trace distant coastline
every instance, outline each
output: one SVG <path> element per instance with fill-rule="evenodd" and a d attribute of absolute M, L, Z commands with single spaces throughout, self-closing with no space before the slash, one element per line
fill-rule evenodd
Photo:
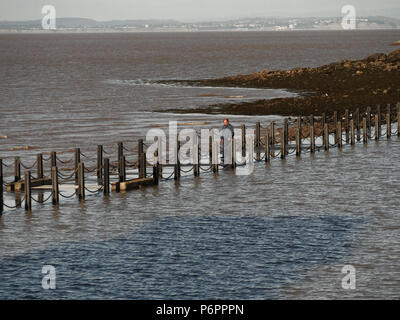
<path fill-rule="evenodd" d="M 92 19 L 80 18 L 57 18 L 56 23 L 56 30 L 42 30 L 42 23 L 40 19 L 27 21 L 0 21 L 0 33 L 99 33 L 132 32 L 227 32 L 237 31 L 239 32 L 256 31 L 292 31 L 331 30 L 333 31 L 342 30 L 342 17 L 295 17 L 281 18 L 267 17 L 265 18 L 247 18 L 223 21 L 185 22 L 173 20 L 125 20 L 97 21 Z M 357 30 L 387 30 L 400 29 L 400 19 L 382 16 L 368 16 L 357 18 Z"/>

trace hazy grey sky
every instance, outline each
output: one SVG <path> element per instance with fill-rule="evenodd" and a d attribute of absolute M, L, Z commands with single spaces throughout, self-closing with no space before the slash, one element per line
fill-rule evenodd
<path fill-rule="evenodd" d="M 50 4 L 55 6 L 57 13 L 57 17 L 81 17 L 99 20 L 126 19 L 175 19 L 185 21 L 225 19 L 254 16 L 258 17 L 275 16 L 341 16 L 341 6 L 348 4 L 355 5 L 358 15 L 385 15 L 400 18 L 400 0 L 274 0 L 0 0 L 0 20 L 33 20 L 42 18 L 41 9 L 43 5 Z"/>

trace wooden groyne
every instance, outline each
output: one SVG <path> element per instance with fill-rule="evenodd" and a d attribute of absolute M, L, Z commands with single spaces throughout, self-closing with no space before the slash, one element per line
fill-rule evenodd
<path fill-rule="evenodd" d="M 44 153 L 36 155 L 36 161 L 30 165 L 25 164 L 18 156 L 8 163 L 0 158 L 0 215 L 6 209 L 24 208 L 28 211 L 32 210 L 32 203 L 45 203 L 50 202 L 55 206 L 59 205 L 61 198 L 76 198 L 83 202 L 88 194 L 110 196 L 110 192 L 125 192 L 129 190 L 156 185 L 165 180 L 179 180 L 184 175 L 192 174 L 197 177 L 205 173 L 218 174 L 219 170 L 224 164 L 219 161 L 220 152 L 217 141 L 210 134 L 208 148 L 202 151 L 208 154 L 206 161 L 202 161 L 199 143 L 195 143 L 192 163 L 182 165 L 179 160 L 172 164 L 163 164 L 158 155 L 160 151 L 155 151 L 152 164 L 146 158 L 148 144 L 139 138 L 136 148 L 128 148 L 120 141 L 113 150 L 107 150 L 101 145 L 97 146 L 96 152 L 88 156 L 78 148 L 74 149 L 69 159 L 62 158 L 61 152 L 50 152 L 47 158 Z M 370 107 L 361 113 L 358 108 L 352 112 L 348 109 L 342 114 L 335 112 L 329 115 L 325 114 L 316 117 L 312 115 L 307 117 L 285 118 L 281 127 L 277 128 L 274 120 L 264 127 L 258 121 L 255 126 L 254 143 L 255 159 L 252 153 L 248 153 L 248 159 L 243 163 L 237 162 L 237 154 L 246 155 L 246 125 L 241 126 L 241 144 L 237 143 L 237 139 L 233 139 L 232 146 L 233 151 L 230 163 L 233 169 L 246 165 L 246 161 L 252 161 L 269 163 L 274 158 L 286 159 L 290 154 L 299 157 L 306 153 L 312 154 L 322 150 L 327 152 L 332 148 L 342 148 L 346 145 L 367 144 L 369 140 L 389 139 L 394 135 L 400 136 L 400 103 L 397 103 L 396 108 L 386 107 L 384 114 L 381 107 L 377 106 L 373 114 Z M 4 198 L 5 192 L 15 195 L 15 205 L 11 205 Z M 180 150 L 180 144 L 178 140 L 176 151 L 176 157 Z M 43 191 L 49 193 L 45 200 Z M 74 191 L 70 194 L 65 194 L 66 190 Z M 25 168 L 24 175 L 20 172 Z"/>

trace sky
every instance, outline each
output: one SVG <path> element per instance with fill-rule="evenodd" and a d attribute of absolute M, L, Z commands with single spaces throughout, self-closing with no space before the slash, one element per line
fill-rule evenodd
<path fill-rule="evenodd" d="M 94 19 L 99 21 L 133 19 L 173 19 L 183 21 L 225 20 L 246 17 L 298 17 L 321 16 L 341 16 L 341 9 L 343 5 L 354 5 L 359 16 L 384 15 L 400 19 L 400 0 L 274 0 L 0 0 L 0 20 L 34 20 L 42 18 L 41 10 L 43 5 L 54 5 L 57 17 L 77 17 Z"/>

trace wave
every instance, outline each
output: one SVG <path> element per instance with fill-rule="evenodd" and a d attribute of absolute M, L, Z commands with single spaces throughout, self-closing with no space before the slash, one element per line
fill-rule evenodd
<path fill-rule="evenodd" d="M 186 80 L 182 80 L 182 83 L 173 82 L 168 82 L 168 80 L 164 80 L 140 79 L 127 80 L 115 79 L 104 80 L 105 83 L 114 85 L 137 86 L 145 86 L 178 88 L 199 89 L 207 89 L 230 90 L 253 91 L 270 91 L 268 92 L 275 91 L 284 92 L 288 93 L 288 91 L 284 89 L 279 89 L 257 88 L 234 87 L 230 87 L 220 86 L 221 87 L 213 86 L 198 86 L 181 84 Z"/>

